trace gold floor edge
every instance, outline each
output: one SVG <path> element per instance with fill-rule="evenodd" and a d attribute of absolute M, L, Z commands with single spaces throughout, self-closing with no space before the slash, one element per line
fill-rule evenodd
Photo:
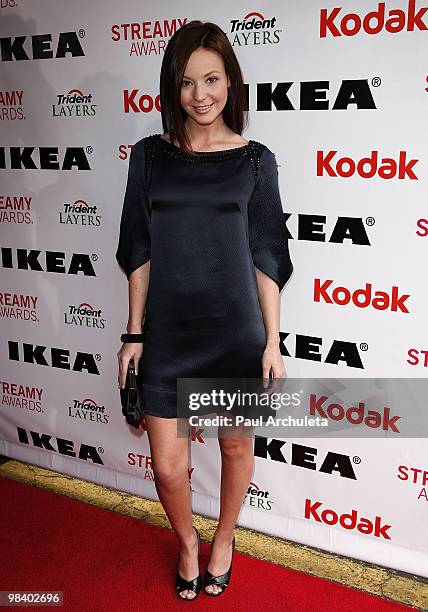
<path fill-rule="evenodd" d="M 235 549 L 241 553 L 314 576 L 331 580 L 345 586 L 369 593 L 394 602 L 407 605 L 424 612 L 428 611 L 428 579 L 331 553 L 237 526 L 235 530 L 236 545 Z M 160 503 L 66 475 L 15 460 L 10 460 L 0 465 L 0 475 L 54 492 L 156 525 L 171 529 L 170 524 Z M 210 541 L 217 524 L 216 520 L 194 513 L 194 524 L 200 530 L 202 540 Z"/>

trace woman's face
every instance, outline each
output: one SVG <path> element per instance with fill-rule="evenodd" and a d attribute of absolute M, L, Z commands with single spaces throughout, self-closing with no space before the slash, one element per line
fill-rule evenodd
<path fill-rule="evenodd" d="M 190 118 L 199 124 L 204 125 L 212 124 L 222 112 L 227 100 L 229 80 L 226 75 L 222 58 L 216 51 L 198 47 L 190 56 L 185 69 L 181 87 L 181 105 Z"/>

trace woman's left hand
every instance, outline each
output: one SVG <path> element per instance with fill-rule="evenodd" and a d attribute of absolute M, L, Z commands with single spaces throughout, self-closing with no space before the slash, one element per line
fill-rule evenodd
<path fill-rule="evenodd" d="M 281 379 L 286 378 L 286 371 L 284 365 L 282 356 L 279 348 L 279 344 L 267 344 L 263 353 L 262 361 L 263 379 L 263 385 L 265 389 L 269 384 L 269 375 L 272 374 L 273 379 L 269 388 L 269 393 L 277 389 L 281 383 Z"/>

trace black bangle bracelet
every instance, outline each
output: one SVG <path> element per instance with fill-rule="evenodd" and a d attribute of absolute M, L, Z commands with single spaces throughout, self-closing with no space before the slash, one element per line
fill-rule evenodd
<path fill-rule="evenodd" d="M 144 342 L 144 333 L 138 334 L 125 333 L 121 335 L 121 340 L 123 343 Z"/>

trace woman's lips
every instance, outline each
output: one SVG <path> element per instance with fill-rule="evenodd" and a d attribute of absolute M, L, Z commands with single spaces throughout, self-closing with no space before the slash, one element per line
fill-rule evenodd
<path fill-rule="evenodd" d="M 195 112 L 196 112 L 199 114 L 203 114 L 208 112 L 211 108 L 213 104 L 212 102 L 210 105 L 207 105 L 198 107 L 194 107 Z"/>

